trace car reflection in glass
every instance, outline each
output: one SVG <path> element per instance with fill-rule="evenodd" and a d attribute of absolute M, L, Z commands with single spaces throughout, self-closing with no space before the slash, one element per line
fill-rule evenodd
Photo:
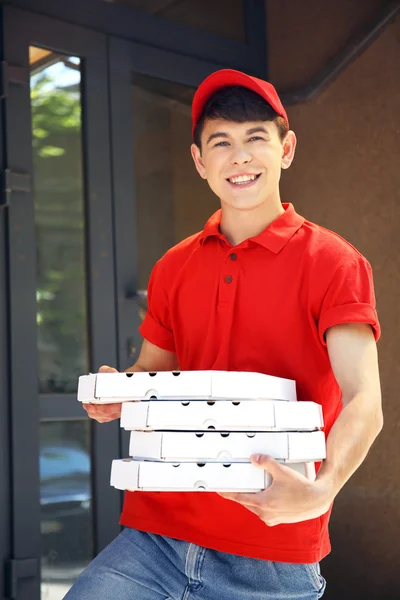
<path fill-rule="evenodd" d="M 80 447 L 71 445 L 49 445 L 41 447 L 40 460 L 40 468 L 41 486 L 40 493 L 41 513 L 42 557 L 53 563 L 77 562 L 89 560 L 92 555 L 92 544 L 90 458 L 87 452 Z"/>

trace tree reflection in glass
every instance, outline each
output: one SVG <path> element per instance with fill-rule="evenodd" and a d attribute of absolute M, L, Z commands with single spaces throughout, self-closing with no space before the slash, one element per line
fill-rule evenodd
<path fill-rule="evenodd" d="M 86 297 L 84 198 L 82 144 L 81 84 L 80 59 L 59 55 L 31 46 L 31 96 L 33 163 L 37 256 L 37 314 L 40 393 L 76 393 L 77 377 L 88 370 L 87 314 Z"/>

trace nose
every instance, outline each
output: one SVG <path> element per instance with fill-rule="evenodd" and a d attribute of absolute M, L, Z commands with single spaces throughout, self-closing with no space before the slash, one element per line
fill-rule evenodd
<path fill-rule="evenodd" d="M 240 165 L 242 164 L 246 164 L 250 162 L 251 162 L 251 155 L 244 148 L 240 147 L 236 146 L 238 147 L 233 148 L 232 152 L 231 159 L 232 164 Z"/>

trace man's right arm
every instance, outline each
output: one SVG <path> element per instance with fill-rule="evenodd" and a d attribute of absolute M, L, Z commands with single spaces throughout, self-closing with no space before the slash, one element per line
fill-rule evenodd
<path fill-rule="evenodd" d="M 174 371 L 179 368 L 176 355 L 155 345 L 144 339 L 138 359 L 134 365 L 126 370 L 126 372 Z M 96 404 L 85 404 L 82 405 L 87 412 L 89 417 L 101 423 L 108 422 L 120 418 L 121 412 L 121 403 L 107 404 L 102 405 Z M 116 369 L 108 366 L 100 367 L 99 372 L 105 373 L 107 372 L 114 373 L 118 372 Z"/>

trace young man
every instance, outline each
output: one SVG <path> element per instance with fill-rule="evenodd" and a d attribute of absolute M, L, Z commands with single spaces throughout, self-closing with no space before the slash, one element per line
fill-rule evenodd
<path fill-rule="evenodd" d="M 172 248 L 154 267 L 148 288 L 148 313 L 140 329 L 144 339 L 139 359 L 130 371 L 219 369 L 237 371 L 255 371 L 296 380 L 299 400 L 309 400 L 322 404 L 327 438 L 327 458 L 313 483 L 267 456 L 253 457 L 253 463 L 273 474 L 273 484 L 260 494 L 172 493 L 126 493 L 121 523 L 126 527 L 117 539 L 94 560 L 65 598 L 107 600 L 111 598 L 145 600 L 196 598 L 200 600 L 278 599 L 309 600 L 322 597 L 325 584 L 317 564 L 330 550 L 327 525 L 334 497 L 363 460 L 382 426 L 381 404 L 376 345 L 379 334 L 371 271 L 368 262 L 347 241 L 299 216 L 291 204 L 281 205 L 279 186 L 281 170 L 290 167 L 297 142 L 275 89 L 268 83 L 229 69 L 212 74 L 199 86 L 193 101 L 193 159 L 197 170 L 221 201 L 221 210 L 211 217 L 202 231 Z M 120 405 L 96 406 L 86 406 L 89 416 L 102 422 L 120 417 Z"/>

